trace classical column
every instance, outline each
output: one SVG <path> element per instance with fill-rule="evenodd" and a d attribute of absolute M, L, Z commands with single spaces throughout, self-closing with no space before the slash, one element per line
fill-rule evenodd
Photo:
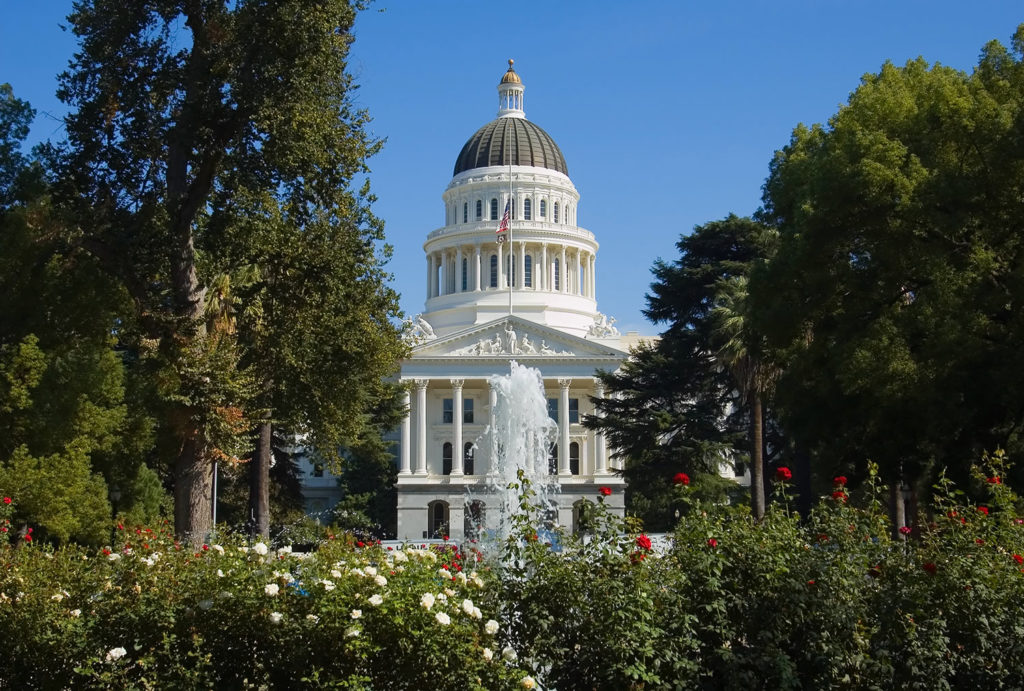
<path fill-rule="evenodd" d="M 402 394 L 402 404 L 404 408 L 404 413 L 401 424 L 401 444 L 400 467 L 399 475 L 407 475 L 411 474 L 410 456 L 410 445 L 411 441 L 410 428 L 410 395 L 408 390 L 404 390 Z"/>
<path fill-rule="evenodd" d="M 526 243 L 524 241 L 520 243 L 519 261 L 518 272 L 518 287 L 521 289 L 525 289 L 525 260 L 526 252 L 525 247 Z"/>
<path fill-rule="evenodd" d="M 475 292 L 479 292 L 481 289 L 481 248 L 479 244 L 475 245 L 474 260 L 474 288 Z"/>
<path fill-rule="evenodd" d="M 581 250 L 577 249 L 575 256 L 575 274 L 573 282 L 573 292 L 575 293 L 582 294 L 582 280 L 581 275 L 582 261 Z"/>
<path fill-rule="evenodd" d="M 505 278 L 505 273 L 503 257 L 503 243 L 499 242 L 497 245 L 497 255 L 498 277 L 498 284 L 497 288 L 500 290 L 506 287 Z"/>
<path fill-rule="evenodd" d="M 596 298 L 596 256 L 592 252 L 589 256 L 589 263 L 590 269 L 589 273 L 590 281 L 590 298 Z"/>
<path fill-rule="evenodd" d="M 549 283 L 547 261 L 547 245 L 545 242 L 541 247 L 541 262 L 536 266 L 535 272 L 539 279 L 539 290 L 547 290 Z"/>
<path fill-rule="evenodd" d="M 560 284 L 560 292 L 565 293 L 567 292 L 568 280 L 568 272 L 566 262 L 566 248 L 564 244 L 561 247 L 560 263 L 559 270 L 560 274 L 559 278 Z"/>
<path fill-rule="evenodd" d="M 567 475 L 571 473 L 569 448 L 570 444 L 569 439 L 569 388 L 572 380 L 561 378 L 557 380 L 560 387 L 559 414 L 559 431 L 560 435 L 559 446 L 559 475 Z"/>
<path fill-rule="evenodd" d="M 595 444 L 596 466 L 595 473 L 599 475 L 607 474 L 607 459 L 604 433 L 599 430 L 595 430 Z M 600 399 L 604 397 L 604 390 L 603 385 L 598 382 L 595 386 L 595 399 Z M 601 414 L 595 409 L 595 414 L 601 417 Z"/>
<path fill-rule="evenodd" d="M 463 281 L 466 280 L 468 286 L 468 279 L 464 277 L 463 270 L 463 259 L 462 248 L 461 245 L 456 248 L 456 257 L 455 262 L 456 266 L 454 274 L 455 274 L 455 293 L 462 292 Z"/>
<path fill-rule="evenodd" d="M 428 256 L 429 262 L 428 291 L 428 297 L 437 297 L 437 267 L 436 254 L 432 252 Z"/>
<path fill-rule="evenodd" d="M 451 475 L 463 475 L 464 471 L 463 436 L 463 379 L 451 379 L 450 381 L 453 391 L 453 444 L 452 457 L 453 461 Z"/>
<path fill-rule="evenodd" d="M 417 413 L 416 431 L 417 435 L 416 464 L 415 475 L 427 475 L 427 457 L 426 453 L 427 433 L 427 403 L 426 394 L 428 379 L 418 379 L 414 381 L 416 387 Z"/>

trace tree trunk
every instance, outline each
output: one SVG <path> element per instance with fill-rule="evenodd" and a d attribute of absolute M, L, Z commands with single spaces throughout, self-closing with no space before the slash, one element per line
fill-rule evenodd
<path fill-rule="evenodd" d="M 272 450 L 271 446 L 272 430 L 272 423 L 266 418 L 259 426 L 258 442 L 250 464 L 249 483 L 250 494 L 249 505 L 252 521 L 252 530 L 254 534 L 269 539 L 270 512 L 269 499 L 269 476 Z"/>
<path fill-rule="evenodd" d="M 765 512 L 763 446 L 763 424 L 762 403 L 760 395 L 756 393 L 751 396 L 750 405 L 751 484 L 751 508 L 754 519 L 759 522 L 764 516 Z"/>
<path fill-rule="evenodd" d="M 175 522 L 175 531 L 178 538 L 190 544 L 197 545 L 203 542 L 212 529 L 212 493 L 213 483 L 212 464 L 203 452 L 203 445 L 194 429 L 191 435 L 186 437 L 183 442 L 175 464 L 174 488 Z"/>

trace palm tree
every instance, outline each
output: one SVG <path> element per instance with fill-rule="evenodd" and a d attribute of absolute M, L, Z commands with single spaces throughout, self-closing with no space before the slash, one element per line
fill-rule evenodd
<path fill-rule="evenodd" d="M 712 316 L 714 326 L 712 335 L 717 357 L 733 376 L 741 399 L 749 408 L 749 426 L 751 473 L 751 507 L 755 520 L 761 520 L 765 512 L 763 443 L 763 398 L 773 385 L 778 370 L 767 360 L 763 337 L 753 331 L 748 315 L 748 277 L 742 274 L 719 279 L 716 283 L 716 294 Z"/>

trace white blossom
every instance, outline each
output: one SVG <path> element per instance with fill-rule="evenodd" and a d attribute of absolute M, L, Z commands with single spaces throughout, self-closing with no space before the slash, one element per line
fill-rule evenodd
<path fill-rule="evenodd" d="M 212 544 L 212 549 L 219 553 L 217 554 L 223 555 L 224 553 L 224 547 L 218 544 L 214 544 L 213 546 Z"/>
<path fill-rule="evenodd" d="M 125 656 L 127 653 L 126 649 L 122 647 L 116 647 L 111 649 L 107 652 L 106 659 L 107 662 L 110 662 L 118 660 Z"/>
<path fill-rule="evenodd" d="M 377 575 L 374 580 L 377 585 L 381 587 L 385 587 L 388 582 L 385 577 L 381 575 Z"/>
<path fill-rule="evenodd" d="M 531 676 L 527 675 L 521 680 L 520 684 L 522 688 L 530 690 L 536 688 L 536 682 Z"/>
<path fill-rule="evenodd" d="M 484 648 L 482 652 L 484 659 L 488 661 L 491 661 L 493 657 L 493 651 L 489 648 Z"/>
<path fill-rule="evenodd" d="M 379 594 L 374 594 L 368 600 L 371 605 L 375 606 L 379 606 L 383 601 L 383 597 Z"/>
<path fill-rule="evenodd" d="M 292 553 L 292 548 L 289 544 L 288 546 L 284 546 L 278 549 L 278 554 L 284 556 L 282 555 L 287 555 Z"/>
<path fill-rule="evenodd" d="M 435 614 L 435 618 L 439 624 L 444 625 L 449 625 L 451 622 L 450 616 L 443 612 L 439 612 Z"/>
<path fill-rule="evenodd" d="M 216 573 L 217 573 L 217 576 L 222 578 L 225 574 L 224 573 L 221 569 L 218 569 Z"/>
<path fill-rule="evenodd" d="M 266 595 L 271 596 L 277 596 L 279 592 L 279 586 L 275 583 L 271 583 L 266 585 L 264 589 Z"/>
<path fill-rule="evenodd" d="M 430 610 L 434 604 L 435 600 L 435 596 L 430 593 L 424 593 L 420 600 L 420 605 L 426 609 Z"/>
<path fill-rule="evenodd" d="M 345 633 L 346 637 L 358 637 L 362 631 L 358 628 L 360 627 L 353 626 L 346 629 Z"/>
<path fill-rule="evenodd" d="M 469 616 L 472 616 L 474 607 L 474 604 L 471 599 L 464 599 L 461 604 L 462 611 Z"/>
<path fill-rule="evenodd" d="M 362 569 L 366 576 L 373 577 L 377 575 L 377 569 L 372 566 L 367 566 Z"/>
<path fill-rule="evenodd" d="M 367 575 L 366 574 L 362 569 L 357 567 L 350 570 L 350 574 L 353 575 L 360 577 L 364 577 Z"/>
<path fill-rule="evenodd" d="M 270 622 L 276 625 L 280 623 L 283 618 L 283 614 L 276 612 L 272 612 L 269 616 Z"/>
<path fill-rule="evenodd" d="M 350 613 L 350 617 L 355 620 L 361 618 L 363 612 L 359 609 L 353 609 Z"/>
<path fill-rule="evenodd" d="M 450 571 L 444 565 L 436 572 L 438 576 L 443 578 L 450 579 L 451 575 Z"/>
<path fill-rule="evenodd" d="M 252 548 L 253 552 L 261 556 L 266 555 L 268 550 L 267 545 L 262 542 L 257 542 Z"/>
<path fill-rule="evenodd" d="M 331 581 L 327 579 L 321 579 L 319 582 L 328 592 L 333 590 L 336 588 L 335 584 Z"/>
<path fill-rule="evenodd" d="M 330 573 L 330 575 L 334 578 L 339 579 L 343 577 L 343 575 L 340 571 L 336 569 L 332 569 Z"/>
<path fill-rule="evenodd" d="M 398 551 L 394 553 L 393 558 L 394 562 L 400 563 L 408 561 L 408 558 L 404 552 Z"/>
<path fill-rule="evenodd" d="M 486 633 L 490 635 L 495 635 L 499 629 L 499 623 L 493 619 L 489 619 L 486 623 L 484 628 Z"/>
<path fill-rule="evenodd" d="M 476 619 L 482 619 L 482 613 L 478 606 L 473 608 L 472 616 Z"/>
<path fill-rule="evenodd" d="M 317 615 L 313 614 L 307 614 L 306 619 L 314 623 L 318 623 L 319 622 L 319 618 Z"/>
<path fill-rule="evenodd" d="M 466 584 L 467 580 L 465 573 L 459 572 L 455 574 L 455 578 L 459 584 L 464 585 Z"/>
<path fill-rule="evenodd" d="M 506 646 L 502 651 L 502 657 L 505 661 L 510 662 L 515 662 L 518 658 L 517 654 L 514 649 L 510 646 Z"/>
<path fill-rule="evenodd" d="M 69 612 L 72 617 L 76 617 L 77 618 L 81 616 L 81 609 L 74 609 Z"/>

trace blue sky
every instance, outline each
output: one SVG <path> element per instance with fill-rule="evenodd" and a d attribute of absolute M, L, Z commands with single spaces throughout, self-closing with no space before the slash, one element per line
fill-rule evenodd
<path fill-rule="evenodd" d="M 803 0 L 692 2 L 532 1 L 497 3 L 451 0 L 378 2 L 358 18 L 350 68 L 360 86 L 356 101 L 373 115 L 372 131 L 388 140 L 382 153 L 370 161 L 372 183 L 394 252 L 390 267 L 407 314 L 423 310 L 425 275 L 422 245 L 427 233 L 444 223 L 440 195 L 450 180 L 455 159 L 466 139 L 497 114 L 497 84 L 511 56 L 524 82 L 527 117 L 543 127 L 561 147 L 581 198 L 577 219 L 600 241 L 597 269 L 599 310 L 618 319 L 618 327 L 651 335 L 660 330 L 641 317 L 654 259 L 676 257 L 675 241 L 697 225 L 729 214 L 751 214 L 760 204 L 761 187 L 774 151 L 785 145 L 795 124 L 823 122 L 843 103 L 865 73 L 877 71 L 886 59 L 901 64 L 918 56 L 969 71 L 986 41 L 996 38 L 1005 44 L 1024 17 L 1024 6 L 1017 2 Z M 32 139 L 60 138 L 62 106 L 54 97 L 55 78 L 75 49 L 71 35 L 58 29 L 71 2 L 5 0 L 0 8 L 0 78 L 39 110 Z"/>

